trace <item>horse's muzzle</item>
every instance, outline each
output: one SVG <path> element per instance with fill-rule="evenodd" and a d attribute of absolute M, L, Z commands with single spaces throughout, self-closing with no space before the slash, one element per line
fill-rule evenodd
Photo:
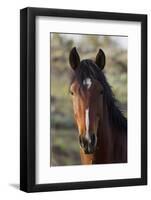
<path fill-rule="evenodd" d="M 90 136 L 88 137 L 87 137 L 84 135 L 80 135 L 79 138 L 79 142 L 82 149 L 84 150 L 85 154 L 92 154 L 94 153 L 97 141 L 97 138 L 95 134 L 93 133 L 92 133 L 88 135 Z"/>

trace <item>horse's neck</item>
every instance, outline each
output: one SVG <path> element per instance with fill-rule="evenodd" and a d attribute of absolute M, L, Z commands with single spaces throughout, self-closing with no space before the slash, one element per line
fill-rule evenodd
<path fill-rule="evenodd" d="M 104 105 L 104 110 L 102 118 L 99 123 L 97 133 L 97 144 L 96 151 L 94 156 L 93 163 L 106 163 L 111 162 L 113 158 L 112 159 L 113 145 L 113 129 L 110 124 L 109 122 L 109 118 L 106 105 L 105 107 Z"/>
<path fill-rule="evenodd" d="M 112 124 L 110 123 L 107 108 L 108 107 L 104 106 L 104 110 L 102 119 L 99 123 L 97 134 L 97 138 L 98 138 L 97 144 L 96 151 L 93 158 L 93 163 L 96 164 L 117 162 L 118 163 L 123 162 L 127 162 L 127 135 L 124 130 L 119 129 Z"/>

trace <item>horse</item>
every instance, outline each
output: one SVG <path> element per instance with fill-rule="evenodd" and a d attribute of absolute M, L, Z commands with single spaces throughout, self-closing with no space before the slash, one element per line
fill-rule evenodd
<path fill-rule="evenodd" d="M 127 119 L 119 108 L 118 102 L 115 97 L 107 80 L 103 72 L 106 60 L 105 54 L 102 49 L 99 49 L 95 61 L 89 59 L 85 59 L 80 62 L 80 57 L 77 51 L 76 47 L 71 49 L 69 56 L 69 62 L 73 72 L 69 89 L 71 95 L 73 106 L 74 116 L 77 126 L 79 134 L 78 135 L 78 139 L 80 150 L 81 164 L 99 164 L 122 163 L 127 163 Z"/>

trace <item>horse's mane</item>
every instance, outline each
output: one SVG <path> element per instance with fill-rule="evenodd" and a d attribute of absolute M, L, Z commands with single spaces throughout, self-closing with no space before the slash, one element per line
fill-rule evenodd
<path fill-rule="evenodd" d="M 119 102 L 116 100 L 114 95 L 111 89 L 111 87 L 108 83 L 102 71 L 92 60 L 86 59 L 87 60 L 82 60 L 80 64 L 75 70 L 75 72 L 72 77 L 72 81 L 76 79 L 80 84 L 82 88 L 83 84 L 83 81 L 87 78 L 89 78 L 93 80 L 96 79 L 100 82 L 104 89 L 103 95 L 106 102 L 109 114 L 109 119 L 111 124 L 115 127 L 120 129 L 124 131 L 124 130 L 127 131 L 127 120 L 119 108 Z"/>

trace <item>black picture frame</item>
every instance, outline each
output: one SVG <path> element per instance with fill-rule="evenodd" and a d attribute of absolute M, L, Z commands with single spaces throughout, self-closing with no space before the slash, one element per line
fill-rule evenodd
<path fill-rule="evenodd" d="M 110 12 L 100 12 L 77 10 L 50 9 L 46 8 L 35 8 L 29 7 L 20 10 L 20 187 L 21 191 L 30 192 L 55 191 L 60 190 L 86 189 L 93 188 L 118 187 L 124 186 L 143 185 L 147 185 L 147 15 L 139 14 L 112 13 Z M 35 60 L 35 20 L 37 16 L 49 16 L 60 17 L 92 19 L 111 20 L 137 22 L 141 22 L 141 178 L 124 179 L 116 180 L 108 180 L 77 182 L 63 183 L 41 184 L 35 184 L 35 173 L 36 169 L 35 156 L 36 151 L 35 148 L 35 103 L 36 99 L 35 90 L 35 73 L 36 69 Z"/>

